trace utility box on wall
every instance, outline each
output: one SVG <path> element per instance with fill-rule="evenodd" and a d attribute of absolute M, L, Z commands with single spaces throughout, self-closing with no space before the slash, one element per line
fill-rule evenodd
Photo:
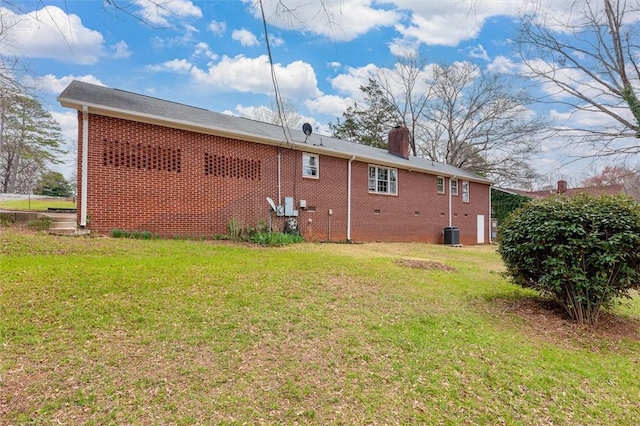
<path fill-rule="evenodd" d="M 298 211 L 294 209 L 294 201 L 293 197 L 285 197 L 284 202 L 284 215 L 287 217 L 298 216 Z"/>

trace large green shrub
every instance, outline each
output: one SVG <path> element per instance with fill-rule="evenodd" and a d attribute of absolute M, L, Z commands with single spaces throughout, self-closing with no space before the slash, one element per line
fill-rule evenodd
<path fill-rule="evenodd" d="M 500 243 L 499 250 L 507 269 L 507 274 L 517 285 L 537 290 L 544 294 L 553 296 L 566 310 L 571 318 L 582 324 L 596 325 L 601 308 L 609 307 L 613 302 L 629 295 L 629 290 L 640 288 L 640 206 L 629 197 L 615 196 L 591 197 L 584 194 L 573 198 L 561 196 L 531 202 L 514 212 L 502 225 L 499 232 Z"/>

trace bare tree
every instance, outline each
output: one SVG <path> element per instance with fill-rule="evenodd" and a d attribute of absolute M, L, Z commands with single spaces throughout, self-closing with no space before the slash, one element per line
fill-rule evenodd
<path fill-rule="evenodd" d="M 539 7 L 522 16 L 519 35 L 516 41 L 517 49 L 525 69 L 523 76 L 530 80 L 542 82 L 543 92 L 537 100 L 567 115 L 567 121 L 553 128 L 559 135 L 571 141 L 588 144 L 593 150 L 584 156 L 626 156 L 640 153 L 640 145 L 635 138 L 640 137 L 640 102 L 637 97 L 640 86 L 640 43 L 639 38 L 640 22 L 637 18 L 640 11 L 640 0 L 576 0 L 562 13 L 550 13 Z"/>
<path fill-rule="evenodd" d="M 410 142 L 414 157 L 418 155 L 417 141 L 422 142 L 425 136 L 421 122 L 425 109 L 430 98 L 431 87 L 424 78 L 425 68 L 428 62 L 416 53 L 399 58 L 394 68 L 380 70 L 377 75 L 377 81 L 389 104 L 393 106 L 395 110 L 396 122 L 410 130 Z"/>
<path fill-rule="evenodd" d="M 487 176 L 502 184 L 520 184 L 529 180 L 535 175 L 528 161 L 537 150 L 540 135 L 546 124 L 527 107 L 529 99 L 524 92 L 514 92 L 503 76 L 482 73 L 478 68 L 467 62 L 448 65 L 427 65 L 415 57 L 398 64 L 394 70 L 381 71 L 366 87 L 361 88 L 369 105 L 364 106 L 355 104 L 345 111 L 343 121 L 331 126 L 334 135 L 371 145 L 361 132 L 353 131 L 354 124 L 367 123 L 386 124 L 388 130 L 391 125 L 400 124 L 409 127 L 414 155 L 449 164 Z"/>
<path fill-rule="evenodd" d="M 529 164 L 530 157 L 537 151 L 542 132 L 546 123 L 528 108 L 529 98 L 525 92 L 517 91 L 500 75 L 484 73 L 469 61 L 450 65 L 434 65 L 429 75 L 431 93 L 423 110 L 421 124 L 423 135 L 419 148 L 423 156 L 490 177 L 502 184 L 514 184 L 529 180 L 536 175 Z"/>

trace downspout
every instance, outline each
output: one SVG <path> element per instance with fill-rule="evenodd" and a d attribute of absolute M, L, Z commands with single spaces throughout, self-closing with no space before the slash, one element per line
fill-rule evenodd
<path fill-rule="evenodd" d="M 355 156 L 351 156 L 353 157 L 348 161 L 348 177 L 347 200 L 347 242 L 351 242 L 351 192 L 352 170 L 352 163 L 355 159 Z"/>
<path fill-rule="evenodd" d="M 449 178 L 449 182 L 448 201 L 448 226 L 452 228 L 452 180 L 456 179 L 456 176 L 454 176 Z M 460 190 L 458 187 L 458 191 Z"/>
<path fill-rule="evenodd" d="M 492 203 L 491 199 L 492 189 L 492 185 L 489 185 L 489 207 L 488 218 L 489 216 L 488 225 L 488 239 L 490 246 L 492 243 Z"/>
<path fill-rule="evenodd" d="M 88 159 L 88 121 L 89 119 L 88 106 L 83 104 L 82 142 L 82 172 L 81 170 L 82 177 L 81 192 L 82 190 L 81 201 L 80 228 L 85 228 L 87 224 L 87 199 Z"/>
<path fill-rule="evenodd" d="M 282 206 L 281 191 L 281 147 L 278 147 L 277 162 L 277 176 L 278 198 L 278 207 Z"/>

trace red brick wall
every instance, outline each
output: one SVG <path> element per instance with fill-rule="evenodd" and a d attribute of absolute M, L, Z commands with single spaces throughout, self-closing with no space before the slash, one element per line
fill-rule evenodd
<path fill-rule="evenodd" d="M 234 217 L 243 225 L 255 226 L 258 221 L 268 222 L 271 215 L 274 230 L 282 229 L 283 219 L 271 214 L 265 197 L 270 197 L 278 204 L 277 167 L 279 151 L 281 162 L 281 197 L 294 197 L 300 230 L 307 240 L 345 241 L 347 237 L 347 180 L 348 160 L 319 155 L 319 179 L 302 178 L 302 152 L 283 146 L 282 148 L 96 115 L 89 115 L 89 152 L 87 210 L 91 220 L 87 227 L 93 231 L 108 234 L 114 229 L 149 231 L 164 237 L 187 236 L 210 238 L 217 234 L 226 234 L 229 221 Z M 351 240 L 356 241 L 411 241 L 443 243 L 442 230 L 448 223 L 448 195 L 436 195 L 436 176 L 402 170 L 398 171 L 398 196 L 372 194 L 368 193 L 368 164 L 354 161 L 352 165 L 352 209 Z M 453 226 L 460 226 L 461 244 L 476 244 L 476 214 L 484 214 L 488 229 L 488 185 L 470 183 L 470 203 L 462 203 L 461 196 L 453 197 Z M 150 158 L 145 160 L 146 168 L 138 167 L 138 163 L 116 153 L 133 151 L 113 149 L 129 142 L 129 146 L 146 145 L 150 157 L 161 156 L 158 147 L 180 152 L 179 170 L 167 170 L 164 162 Z M 248 174 L 217 176 L 205 173 L 205 153 L 231 159 L 236 158 L 253 165 Z M 79 159 L 82 154 L 82 113 L 79 113 Z M 306 200 L 307 209 L 299 209 L 299 200 Z M 78 169 L 80 199 L 82 172 Z M 255 165 L 259 162 L 259 178 L 255 173 Z M 105 160 L 105 138 L 108 156 Z"/>

